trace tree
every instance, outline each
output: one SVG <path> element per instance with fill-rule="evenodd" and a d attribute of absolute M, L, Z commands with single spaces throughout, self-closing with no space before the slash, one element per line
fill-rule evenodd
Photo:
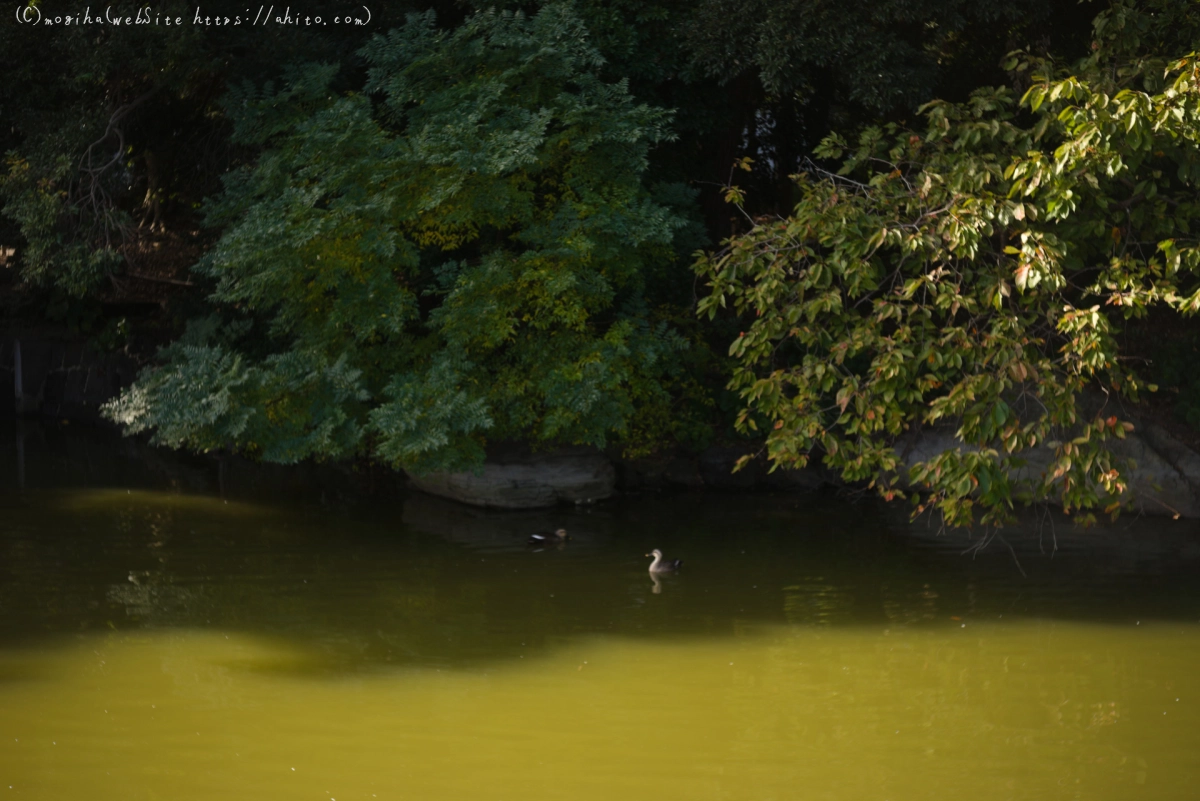
<path fill-rule="evenodd" d="M 754 190 L 748 199 L 756 212 L 775 213 L 790 208 L 797 198 L 788 176 L 798 171 L 828 130 L 856 130 L 867 124 L 913 120 L 918 106 L 933 97 L 964 101 L 971 90 L 1004 80 L 1000 65 L 1006 51 L 1025 45 L 1036 46 L 1041 53 L 1069 54 L 1074 59 L 1085 52 L 1090 15 L 1077 0 L 1016 0 L 1004 3 L 981 3 L 974 0 L 849 0 L 833 3 L 804 0 L 700 0 L 680 23 L 678 35 L 688 56 L 687 75 L 712 77 L 739 96 L 741 116 L 731 132 L 745 155 L 755 158 L 752 174 L 739 177 Z M 722 181 L 734 156 L 728 152 L 720 166 Z"/>
<path fill-rule="evenodd" d="M 1164 43 L 1195 42 L 1196 22 L 1175 4 L 1118 2 L 1096 18 L 1094 53 L 1068 71 L 1027 53 L 1014 55 L 1006 66 L 1032 83 L 1019 102 L 1008 89 L 980 89 L 965 103 L 934 102 L 924 107 L 925 129 L 912 132 L 895 125 L 867 128 L 853 150 L 837 135 L 827 139 L 818 154 L 843 164 L 836 175 L 815 169 L 795 177 L 802 198 L 789 218 L 763 221 L 695 265 L 713 290 L 700 307 L 710 318 L 726 306 L 751 317 L 729 350 L 738 363 L 730 385 L 742 396 L 741 431 L 766 430 L 766 452 L 776 467 L 803 466 L 816 455 L 849 480 L 870 482 L 888 499 L 902 495 L 906 483 L 922 491 L 916 509 L 935 508 L 953 525 L 1010 520 L 1015 502 L 1055 500 L 1067 510 L 1117 509 L 1128 485 L 1106 442 L 1132 429 L 1110 406 L 1094 416 L 1081 414 L 1080 396 L 1088 390 L 1134 399 L 1147 387 L 1122 354 L 1113 326 L 1161 304 L 1185 315 L 1200 309 L 1200 254 L 1194 232 L 1200 216 L 1200 63 L 1195 54 L 1163 59 Z M 952 420 L 961 445 L 902 472 L 895 442 L 911 428 Z M 1043 475 L 1023 468 L 1033 448 L 1051 448 L 1054 457 Z"/>
<path fill-rule="evenodd" d="M 11 66 L 0 89 L 0 108 L 4 109 L 5 123 L 0 142 L 5 154 L 0 173 L 0 232 L 5 244 L 18 245 L 19 268 L 24 282 L 38 287 L 54 287 L 77 298 L 92 292 L 121 265 L 123 245 L 137 224 L 132 188 L 136 154 L 130 125 L 147 106 L 158 104 L 169 94 L 201 94 L 208 62 L 201 52 L 199 35 L 192 29 L 150 30 L 148 26 L 126 27 L 34 24 L 44 12 L 32 8 L 24 14 L 31 22 L 20 26 L 10 21 L 0 28 L 0 46 Z"/>
<path fill-rule="evenodd" d="M 10 19 L 0 26 L 0 50 L 6 57 L 5 81 L 0 82 L 0 153 L 0 245 L 16 246 L 19 277 L 25 285 L 80 300 L 108 290 L 120 294 L 132 258 L 146 258 L 140 247 L 151 232 L 172 224 L 194 228 L 191 207 L 220 186 L 216 178 L 244 155 L 229 143 L 229 125 L 216 101 L 227 87 L 251 76 L 260 81 L 299 59 L 346 59 L 365 42 L 365 28 L 353 26 L 190 25 L 198 8 L 173 0 L 152 7 L 126 1 L 74 10 L 42 8 L 35 0 L 17 11 L 23 25 Z M 315 0 L 304 9 L 327 20 L 344 11 L 344 4 Z M 156 24 L 110 24 L 107 19 L 156 20 Z M 162 24 L 167 18 L 187 20 L 187 25 Z"/>
<path fill-rule="evenodd" d="M 636 445 L 635 415 L 669 424 L 671 358 L 684 344 L 645 301 L 646 286 L 674 263 L 673 237 L 686 218 L 652 195 L 686 204 L 687 192 L 642 185 L 650 147 L 667 138 L 668 113 L 633 101 L 624 85 L 597 77 L 602 61 L 570 7 L 549 4 L 535 14 L 480 12 L 450 32 L 437 29 L 432 13 L 411 16 L 403 27 L 372 39 L 362 52 L 370 68 L 363 92 L 335 93 L 330 87 L 338 68 L 312 64 L 292 70 L 282 88 L 241 86 L 226 99 L 238 143 L 264 149 L 254 165 L 226 176 L 224 193 L 207 206 L 207 220 L 224 234 L 196 270 L 216 283 L 210 297 L 222 316 L 199 322 L 106 411 L 130 433 L 152 429 L 157 443 L 205 449 L 232 446 L 275 462 L 366 453 L 408 470 L 457 469 L 480 463 L 489 438 L 603 445 L 614 435 Z"/>

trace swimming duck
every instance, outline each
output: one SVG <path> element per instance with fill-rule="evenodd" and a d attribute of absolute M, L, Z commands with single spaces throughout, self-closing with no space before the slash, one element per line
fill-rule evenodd
<path fill-rule="evenodd" d="M 678 571 L 684 561 L 680 559 L 670 560 L 664 560 L 662 553 L 659 549 L 654 549 L 649 553 L 644 555 L 654 557 L 654 561 L 649 565 L 649 573 L 665 573 Z"/>
<path fill-rule="evenodd" d="M 534 534 L 528 539 L 528 544 L 532 546 L 540 546 L 560 544 L 565 543 L 570 538 L 565 529 L 560 528 L 551 533 L 540 533 Z"/>

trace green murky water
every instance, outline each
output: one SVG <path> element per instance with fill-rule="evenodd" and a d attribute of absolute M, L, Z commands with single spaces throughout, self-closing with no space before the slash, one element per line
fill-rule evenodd
<path fill-rule="evenodd" d="M 314 477 L 181 460 L 91 433 L 0 430 L 0 798 L 69 799 L 839 799 L 1193 799 L 1200 776 L 1200 537 L 1195 524 L 1137 521 L 1083 534 L 1042 520 L 972 556 L 962 538 L 938 538 L 888 509 L 832 497 L 683 496 L 631 498 L 591 509 L 529 514 L 485 514 L 417 495 L 355 496 L 335 474 Z M 651 581 L 642 554 L 654 546 L 687 561 L 685 573 Z M 530 532 L 561 525 L 576 538 L 564 548 L 530 552 L 522 543 Z"/>

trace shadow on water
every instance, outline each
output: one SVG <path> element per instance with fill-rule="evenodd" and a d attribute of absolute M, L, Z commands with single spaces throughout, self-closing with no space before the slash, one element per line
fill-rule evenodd
<path fill-rule="evenodd" d="M 1152 620 L 1200 621 L 1200 540 L 1192 522 L 1129 520 L 1085 531 L 1039 518 L 976 553 L 965 553 L 973 541 L 963 535 L 936 536 L 923 523 L 909 524 L 904 509 L 829 495 L 786 496 L 682 495 L 632 497 L 593 507 L 522 513 L 487 513 L 414 493 L 369 493 L 361 480 L 338 471 L 261 469 L 179 456 L 102 432 L 28 426 L 0 429 L 0 507 L 0 646 L 9 647 L 85 634 L 173 629 L 239 632 L 290 643 L 287 654 L 240 668 L 300 676 L 330 676 L 406 665 L 469 668 L 522 659 L 596 636 L 666 639 L 735 638 L 762 625 L 884 628 L 961 626 L 977 621 L 1037 617 L 1122 625 Z M 655 547 L 686 561 L 683 573 L 652 580 L 643 554 Z M 566 547 L 534 551 L 524 544 L 530 533 L 561 526 L 573 535 Z M 0 666 L 0 682 L 23 680 Z"/>

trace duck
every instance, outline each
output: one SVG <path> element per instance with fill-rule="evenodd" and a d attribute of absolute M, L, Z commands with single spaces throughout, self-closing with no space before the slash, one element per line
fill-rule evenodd
<path fill-rule="evenodd" d="M 540 546 L 561 544 L 566 542 L 570 538 L 565 529 L 560 528 L 551 533 L 537 533 L 532 535 L 528 540 L 528 544 L 532 546 Z"/>
<path fill-rule="evenodd" d="M 646 557 L 653 556 L 654 560 L 649 567 L 649 572 L 653 574 L 674 572 L 680 569 L 684 561 L 680 559 L 668 560 L 663 558 L 662 552 L 658 549 L 654 549 L 649 553 L 645 554 Z"/>

